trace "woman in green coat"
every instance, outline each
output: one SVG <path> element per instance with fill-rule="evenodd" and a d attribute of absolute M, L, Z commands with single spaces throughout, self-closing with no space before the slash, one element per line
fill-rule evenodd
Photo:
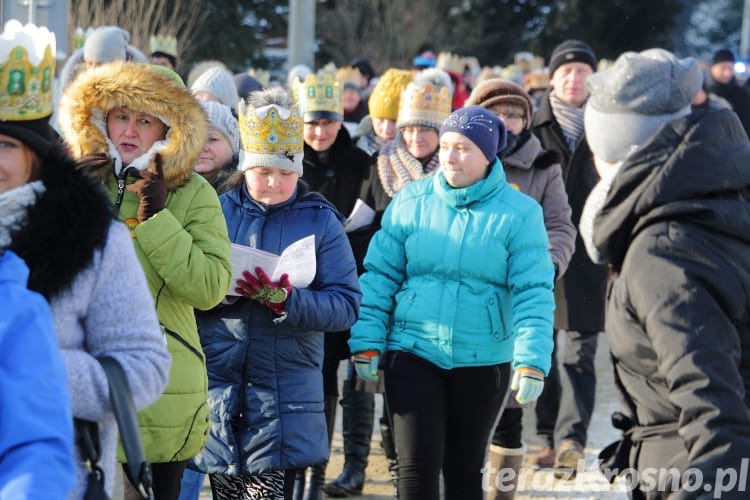
<path fill-rule="evenodd" d="M 225 221 L 215 191 L 193 168 L 207 137 L 207 118 L 198 102 L 190 95 L 176 74 L 147 65 L 124 62 L 116 62 L 87 71 L 66 89 L 60 104 L 60 127 L 74 158 L 89 158 L 89 170 L 100 176 L 118 209 L 118 217 L 129 227 L 136 252 L 145 272 L 172 361 L 168 386 L 160 399 L 138 414 L 147 457 L 153 466 L 155 495 L 161 499 L 177 499 L 182 472 L 188 461 L 204 447 L 208 427 L 207 382 L 205 363 L 194 316 L 194 309 L 210 309 L 222 300 L 228 290 L 231 275 L 230 250 Z"/>

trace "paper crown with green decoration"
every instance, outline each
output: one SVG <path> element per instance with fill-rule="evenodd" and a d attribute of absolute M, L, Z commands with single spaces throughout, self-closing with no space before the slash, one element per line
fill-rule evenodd
<path fill-rule="evenodd" d="M 167 35 L 152 35 L 150 38 L 150 45 L 151 53 L 159 52 L 177 58 L 178 54 L 177 47 L 177 41 L 176 37 Z"/>
<path fill-rule="evenodd" d="M 0 37 L 0 121 L 23 121 L 40 119 L 51 115 L 53 110 L 53 82 L 54 78 L 56 45 L 55 35 L 45 27 L 38 27 L 32 24 L 22 25 L 18 20 L 8 20 Z"/>
<path fill-rule="evenodd" d="M 239 125 L 243 158 L 240 165 L 240 170 L 257 167 L 278 168 L 302 173 L 302 160 L 304 147 L 303 130 L 303 124 L 295 105 L 290 110 L 274 104 L 257 108 L 246 104 L 245 100 L 241 100 L 238 106 Z"/>
<path fill-rule="evenodd" d="M 321 119 L 329 119 L 343 121 L 343 104 L 341 88 L 333 73 L 326 72 L 318 75 L 309 74 L 303 82 L 297 81 L 294 87 L 294 98 L 300 105 L 305 123 Z"/>

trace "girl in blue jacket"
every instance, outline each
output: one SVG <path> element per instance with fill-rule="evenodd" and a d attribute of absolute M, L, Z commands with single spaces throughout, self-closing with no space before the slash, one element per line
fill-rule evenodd
<path fill-rule="evenodd" d="M 322 371 L 324 331 L 344 331 L 357 319 L 361 297 L 355 261 L 338 211 L 318 193 L 308 191 L 298 179 L 302 172 L 303 126 L 292 101 L 282 88 L 254 92 L 240 107 L 240 125 L 243 156 L 232 188 L 220 197 L 232 242 L 280 255 L 291 244 L 312 234 L 315 248 L 315 276 L 308 287 L 293 287 L 287 274 L 272 282 L 270 269 L 247 269 L 232 287 L 234 295 L 212 311 L 197 314 L 201 340 L 208 361 L 210 429 L 207 445 L 191 466 L 209 474 L 214 499 L 260 498 L 283 499 L 285 495 L 290 498 L 297 469 L 327 462 L 329 451 L 324 406 Z"/>
<path fill-rule="evenodd" d="M 384 213 L 381 230 L 373 237 L 364 263 L 367 272 L 361 277 L 363 303 L 359 321 L 354 325 L 349 343 L 359 376 L 372 380 L 376 378 L 379 356 L 385 354 L 386 393 L 399 457 L 399 499 L 438 498 L 440 469 L 445 481 L 445 498 L 482 499 L 482 470 L 488 438 L 510 386 L 517 390 L 519 403 L 534 401 L 538 397 L 551 362 L 554 272 L 540 205 L 508 185 L 496 153 L 505 146 L 505 128 L 495 115 L 478 105 L 454 111 L 440 129 L 440 169 L 435 177 L 413 182 L 399 191 Z M 516 373 L 509 384 L 511 363 Z"/>

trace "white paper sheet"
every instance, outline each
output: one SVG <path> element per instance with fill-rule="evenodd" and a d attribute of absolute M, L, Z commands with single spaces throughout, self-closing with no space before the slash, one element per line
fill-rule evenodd
<path fill-rule="evenodd" d="M 261 267 L 273 282 L 278 282 L 282 274 L 288 274 L 291 285 L 297 288 L 305 288 L 311 283 L 315 276 L 316 272 L 315 235 L 310 235 L 294 242 L 285 249 L 280 256 L 269 252 L 233 243 L 231 245 L 231 260 L 233 272 L 228 295 L 238 295 L 235 291 L 237 279 L 243 279 L 242 273 L 247 270 L 254 276 L 256 267 Z"/>

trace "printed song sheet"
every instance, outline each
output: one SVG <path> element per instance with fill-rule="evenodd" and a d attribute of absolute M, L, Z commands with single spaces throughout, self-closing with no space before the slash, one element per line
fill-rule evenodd
<path fill-rule="evenodd" d="M 227 295 L 239 295 L 234 291 L 237 279 L 243 279 L 242 274 L 246 269 L 255 277 L 255 267 L 261 267 L 273 282 L 278 282 L 282 274 L 288 274 L 291 285 L 297 288 L 305 288 L 313 281 L 316 272 L 315 235 L 310 235 L 294 242 L 285 249 L 280 256 L 269 252 L 233 243 L 231 245 L 231 259 L 233 272 L 229 291 Z"/>

